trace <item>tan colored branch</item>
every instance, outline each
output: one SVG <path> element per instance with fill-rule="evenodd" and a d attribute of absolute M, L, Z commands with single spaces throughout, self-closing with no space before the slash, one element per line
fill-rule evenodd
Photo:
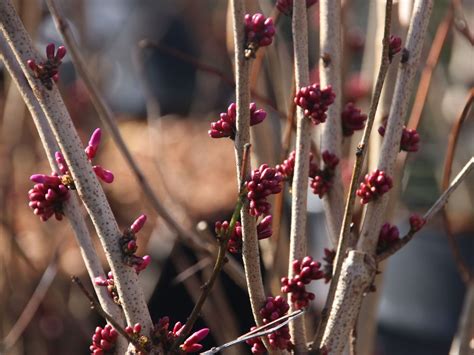
<path fill-rule="evenodd" d="M 321 153 L 326 150 L 335 155 L 340 159 L 342 151 L 341 147 L 342 141 L 341 107 L 342 101 L 341 74 L 341 2 L 332 0 L 320 0 L 320 56 L 321 56 L 319 68 L 321 86 L 325 87 L 330 84 L 336 95 L 334 103 L 329 106 L 327 113 L 327 120 L 323 126 L 321 145 Z M 344 190 L 342 182 L 340 163 L 335 169 L 335 174 L 333 180 L 333 185 L 323 199 L 325 213 L 329 234 L 329 238 L 333 246 L 337 245 L 339 233 L 342 223 L 344 211 Z"/>
<path fill-rule="evenodd" d="M 64 155 L 78 192 L 91 218 L 103 247 L 108 261 L 111 267 L 128 324 L 140 323 L 144 333 L 148 333 L 152 326 L 151 318 L 134 269 L 124 264 L 122 260 L 122 254 L 118 240 L 122 236 L 104 192 L 84 153 L 83 146 L 74 127 L 68 112 L 56 87 L 48 91 L 38 80 L 33 77 L 26 65 L 29 58 L 41 63 L 41 59 L 36 53 L 30 38 L 10 1 L 6 0 L 0 3 L 0 28 L 8 43 L 12 49 L 50 125 Z"/>

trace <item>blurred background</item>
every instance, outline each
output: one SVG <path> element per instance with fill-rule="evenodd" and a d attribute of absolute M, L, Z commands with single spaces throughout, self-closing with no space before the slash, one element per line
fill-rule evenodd
<path fill-rule="evenodd" d="M 233 147 L 231 140 L 209 138 L 206 131 L 234 99 L 232 40 L 228 32 L 227 1 L 211 0 L 77 0 L 57 2 L 73 30 L 89 70 L 114 113 L 116 121 L 129 148 L 159 197 L 185 228 L 195 229 L 203 239 L 212 240 L 215 221 L 230 218 L 237 194 Z M 76 274 L 90 288 L 86 271 L 67 220 L 41 222 L 28 206 L 27 193 L 32 186 L 29 175 L 50 172 L 42 147 L 29 114 L 7 72 L 0 67 L 0 339 L 5 341 L 0 352 L 7 354 L 87 354 L 95 326 L 104 324 L 69 278 Z M 456 329 L 465 291 L 448 245 L 443 219 L 440 214 L 412 242 L 385 265 L 376 291 L 379 296 L 376 344 L 370 354 L 447 354 Z M 119 224 L 125 229 L 140 214 L 145 213 L 150 218 L 139 236 L 139 255 L 150 254 L 153 262 L 140 276 L 154 321 L 167 314 L 173 322 L 186 320 L 200 287 L 209 275 L 213 262 L 209 256 L 200 255 L 178 241 L 175 234 L 155 212 L 105 129 L 98 162 L 115 173 L 115 183 L 104 186 Z M 420 151 L 408 157 L 404 174 L 392 202 L 391 223 L 397 224 L 402 234 L 408 230 L 408 215 L 413 212 L 424 213 L 438 197 L 449 131 L 462 110 L 474 81 L 474 55 L 472 44 L 452 24 L 435 69 L 419 127 L 422 142 Z M 281 143 L 291 100 L 292 70 L 291 20 L 281 14 L 276 22 L 277 33 L 273 44 L 266 51 L 258 77 L 252 72 L 253 101 L 268 112 L 267 120 L 253 129 L 252 164 L 255 168 L 263 162 L 274 165 L 282 161 L 284 150 Z M 343 2 L 344 44 L 343 55 L 344 101 L 355 101 L 367 113 L 376 64 L 376 1 L 348 0 Z M 246 332 L 253 324 L 245 290 L 223 274 L 197 327 L 209 326 L 212 334 L 204 343 L 206 348 L 227 342 Z M 59 87 L 84 144 L 93 130 L 101 125 L 86 89 L 67 54 L 61 69 Z M 449 201 L 449 218 L 452 231 L 468 264 L 473 268 L 474 250 L 474 175 L 470 175 Z M 261 242 L 262 264 L 268 294 L 279 295 L 279 280 L 287 271 L 290 194 L 285 191 L 281 226 L 272 238 Z M 43 0 L 15 0 L 17 9 L 42 54 L 47 43 L 63 44 Z M 310 192 L 308 233 L 313 257 L 321 261 L 324 247 L 329 247 L 321 201 Z M 463 126 L 453 168 L 455 175 L 474 152 L 474 123 L 472 111 Z M 311 76 L 317 82 L 319 53 L 318 8 L 316 4 L 309 9 Z M 438 27 L 448 13 L 449 1 L 436 1 L 422 60 L 424 65 Z M 395 3 L 393 32 L 405 39 L 411 0 Z M 21 333 L 15 325 L 41 279 L 44 293 Z M 359 131 L 351 139 L 344 142 L 343 173 L 347 186 L 352 168 L 352 149 L 360 137 Z M 327 285 L 319 284 L 314 287 L 316 296 L 308 326 L 314 329 L 319 311 L 324 303 Z M 248 12 L 276 16 L 273 0 L 247 1 Z M 456 17 L 474 27 L 474 3 L 465 1 Z M 248 354 L 248 346 L 242 345 L 227 353 Z M 314 136 L 317 147 L 319 132 L 316 128 Z M 99 242 L 94 240 L 102 257 Z"/>

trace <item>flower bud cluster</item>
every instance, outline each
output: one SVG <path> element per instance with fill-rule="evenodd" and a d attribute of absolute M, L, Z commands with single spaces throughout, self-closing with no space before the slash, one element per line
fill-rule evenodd
<path fill-rule="evenodd" d="M 226 112 L 220 114 L 220 120 L 211 123 L 211 128 L 208 132 L 208 135 L 213 138 L 219 138 L 228 137 L 234 140 L 236 132 L 236 103 L 231 103 Z M 266 118 L 267 114 L 263 109 L 257 109 L 256 103 L 250 103 L 249 107 L 250 111 L 250 126 L 256 125 L 262 122 Z"/>
<path fill-rule="evenodd" d="M 306 307 L 316 296 L 312 293 L 306 291 L 306 285 L 312 281 L 324 278 L 324 272 L 320 270 L 321 266 L 320 262 L 313 261 L 313 257 L 307 256 L 300 260 L 294 260 L 292 264 L 293 272 L 294 276 L 290 278 L 284 277 L 281 280 L 281 291 L 284 293 L 291 293 L 291 301 L 297 310 Z"/>
<path fill-rule="evenodd" d="M 341 118 L 343 131 L 344 136 L 349 136 L 353 135 L 354 131 L 363 129 L 365 125 L 365 121 L 367 120 L 367 114 L 362 114 L 360 109 L 356 107 L 353 102 L 348 102 L 345 107 L 341 114 Z"/>
<path fill-rule="evenodd" d="M 390 35 L 389 42 L 389 58 L 390 62 L 391 62 L 394 56 L 401 51 L 402 41 L 400 37 L 394 35 Z"/>
<path fill-rule="evenodd" d="M 54 215 L 57 220 L 62 220 L 64 213 L 64 204 L 69 198 L 69 191 L 66 185 L 63 184 L 61 178 L 56 174 L 54 173 L 50 175 L 35 174 L 30 177 L 30 180 L 36 183 L 28 193 L 29 203 L 29 207 L 33 209 L 34 214 L 40 217 L 40 220 L 44 222 Z"/>
<path fill-rule="evenodd" d="M 266 164 L 262 164 L 260 167 L 252 172 L 250 180 L 246 181 L 245 186 L 247 189 L 247 197 L 250 202 L 250 214 L 254 216 L 266 215 L 269 214 L 271 206 L 266 198 L 270 195 L 279 193 L 282 189 L 282 182 L 283 178 L 282 174 L 275 169 L 270 167 Z"/>
<path fill-rule="evenodd" d="M 107 324 L 104 328 L 99 327 L 101 326 L 96 327 L 95 332 L 92 337 L 92 345 L 90 346 L 90 350 L 92 355 L 106 355 L 110 354 L 110 355 L 115 353 L 115 345 L 118 337 L 118 333 L 111 325 Z"/>
<path fill-rule="evenodd" d="M 146 255 L 142 257 L 136 256 L 135 253 L 138 247 L 136 234 L 141 230 L 143 226 L 146 221 L 146 215 L 141 215 L 135 220 L 129 228 L 125 230 L 123 235 L 120 240 L 120 245 L 123 255 L 124 263 L 134 268 L 137 274 L 144 270 L 148 266 L 151 261 L 150 255 Z"/>
<path fill-rule="evenodd" d="M 389 223 L 385 223 L 381 228 L 379 235 L 379 237 L 376 249 L 377 254 L 381 253 L 389 248 L 396 242 L 400 239 L 399 236 L 399 231 L 397 227 L 395 226 L 390 225 Z"/>
<path fill-rule="evenodd" d="M 261 315 L 263 324 L 267 324 L 287 314 L 289 307 L 287 301 L 281 295 L 276 297 L 268 297 L 265 302 L 264 306 L 260 310 L 260 315 Z M 291 341 L 291 336 L 289 332 L 289 328 L 287 325 L 266 336 L 273 351 L 274 350 L 286 350 L 291 351 L 293 348 L 293 344 Z M 251 350 L 253 354 L 261 354 L 265 353 L 265 348 L 262 342 L 261 338 L 254 338 L 247 340 L 247 344 L 251 345 L 252 349 Z M 253 326 L 251 330 L 256 329 Z"/>
<path fill-rule="evenodd" d="M 255 15 L 246 14 L 244 19 L 245 29 L 245 58 L 249 59 L 255 57 L 256 52 L 258 48 L 270 45 L 272 41 L 275 34 L 275 30 L 272 17 L 267 18 L 260 13 L 253 14 Z"/>
<path fill-rule="evenodd" d="M 311 176 L 310 186 L 315 194 L 322 198 L 327 192 L 332 187 L 335 173 L 335 169 L 339 162 L 339 158 L 335 155 L 326 150 L 322 154 L 322 158 L 324 165 L 323 169 L 317 169 L 312 177 Z"/>
<path fill-rule="evenodd" d="M 418 231 L 425 225 L 426 221 L 425 219 L 417 214 L 412 214 L 409 219 L 410 227 L 410 228 L 412 232 L 416 232 Z"/>
<path fill-rule="evenodd" d="M 393 185 L 392 180 L 385 172 L 378 169 L 371 173 L 372 174 L 367 174 L 364 179 L 364 182 L 361 182 L 360 186 L 356 193 L 361 199 L 361 203 L 365 204 L 380 197 L 391 189 Z"/>
<path fill-rule="evenodd" d="M 241 251 L 243 237 L 241 223 L 237 220 L 234 230 L 229 237 L 227 249 L 229 252 L 235 254 Z M 272 223 L 272 215 L 266 215 L 257 225 L 257 238 L 260 240 L 268 238 L 272 236 L 272 231 L 271 227 Z M 225 221 L 221 222 L 219 221 L 215 223 L 215 232 L 218 237 L 222 237 L 229 230 L 229 222 Z"/>
<path fill-rule="evenodd" d="M 172 330 L 169 329 L 170 325 L 169 317 L 165 316 L 165 317 L 160 318 L 157 324 L 155 324 L 153 334 L 154 341 L 160 344 L 165 352 L 170 351 L 173 344 L 175 340 L 180 334 L 180 332 L 184 329 L 184 325 L 180 322 L 177 322 L 174 326 Z M 180 350 L 185 353 L 193 353 L 198 352 L 204 347 L 200 343 L 209 333 L 209 328 L 204 328 L 195 332 L 188 337 L 180 346 Z"/>
<path fill-rule="evenodd" d="M 278 172 L 280 172 L 284 179 L 291 184 L 293 177 L 296 158 L 296 151 L 292 151 L 286 160 L 282 164 L 278 164 L 275 168 Z M 314 177 L 319 169 L 317 165 L 313 160 L 313 155 L 310 151 L 309 158 L 309 177 Z"/>
<path fill-rule="evenodd" d="M 106 287 L 109 295 L 113 300 L 116 304 L 120 305 L 119 294 L 118 296 L 118 291 L 115 284 L 113 275 L 112 271 L 109 271 L 106 278 L 99 276 L 94 279 L 94 283 L 99 286 Z"/>
<path fill-rule="evenodd" d="M 409 129 L 405 126 L 403 126 L 402 134 L 400 142 L 400 151 L 413 152 L 418 152 L 420 145 L 420 138 L 419 134 L 416 129 Z M 380 126 L 378 131 L 381 136 L 384 136 L 386 130 L 385 126 Z"/>
<path fill-rule="evenodd" d="M 276 6 L 279 11 L 284 14 L 288 16 L 291 16 L 293 11 L 293 0 L 277 0 Z M 317 3 L 318 0 L 306 0 L 306 7 L 308 8 Z"/>
<path fill-rule="evenodd" d="M 44 86 L 49 90 L 52 90 L 53 81 L 56 82 L 59 80 L 59 68 L 66 53 L 66 48 L 63 46 L 59 46 L 56 52 L 54 43 L 49 43 L 46 47 L 46 53 L 47 59 L 40 63 L 36 63 L 34 59 L 31 59 L 26 62 L 28 66 L 32 72 L 35 78 L 39 79 Z"/>
<path fill-rule="evenodd" d="M 331 86 L 327 86 L 325 89 L 321 89 L 319 84 L 315 84 L 301 88 L 297 93 L 293 101 L 300 107 L 304 109 L 304 114 L 307 118 L 311 119 L 314 125 L 316 125 L 325 122 L 327 116 L 326 113 L 329 107 L 334 101 L 336 96 Z"/>

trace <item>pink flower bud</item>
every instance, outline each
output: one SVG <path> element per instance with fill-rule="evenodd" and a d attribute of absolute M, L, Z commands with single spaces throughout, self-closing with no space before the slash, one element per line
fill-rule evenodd
<path fill-rule="evenodd" d="M 55 159 L 57 163 L 59 169 L 62 174 L 68 174 L 68 166 L 61 152 L 56 152 L 55 155 Z"/>
<path fill-rule="evenodd" d="M 108 170 L 105 169 L 98 165 L 92 167 L 96 175 L 102 180 L 107 183 L 111 183 L 114 181 L 114 177 L 113 173 Z"/>
<path fill-rule="evenodd" d="M 102 129 L 98 128 L 92 134 L 87 147 L 86 146 L 85 151 L 90 161 L 91 160 L 95 157 L 101 140 L 101 130 Z"/>
<path fill-rule="evenodd" d="M 57 61 L 61 61 L 65 56 L 67 52 L 66 48 L 63 46 L 59 46 L 56 53 L 55 60 Z"/>
<path fill-rule="evenodd" d="M 46 55 L 48 60 L 53 60 L 55 55 L 55 44 L 53 43 L 49 43 L 46 47 Z"/>
<path fill-rule="evenodd" d="M 142 214 L 134 221 L 130 227 L 130 230 L 134 233 L 138 233 L 143 227 L 147 219 L 146 215 Z"/>

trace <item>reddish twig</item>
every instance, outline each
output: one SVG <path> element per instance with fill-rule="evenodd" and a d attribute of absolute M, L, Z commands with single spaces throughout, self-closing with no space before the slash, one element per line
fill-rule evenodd
<path fill-rule="evenodd" d="M 467 101 L 459 117 L 453 126 L 449 137 L 448 148 L 446 155 L 443 174 L 442 185 L 442 189 L 445 190 L 448 188 L 456 149 L 461 128 L 469 112 L 474 99 L 474 88 L 472 88 Z M 443 219 L 450 247 L 456 264 L 462 279 L 467 285 L 471 279 L 472 281 L 474 276 L 469 267 L 463 259 L 460 252 L 459 247 L 453 234 L 453 227 L 447 211 L 447 205 L 443 210 Z"/>

